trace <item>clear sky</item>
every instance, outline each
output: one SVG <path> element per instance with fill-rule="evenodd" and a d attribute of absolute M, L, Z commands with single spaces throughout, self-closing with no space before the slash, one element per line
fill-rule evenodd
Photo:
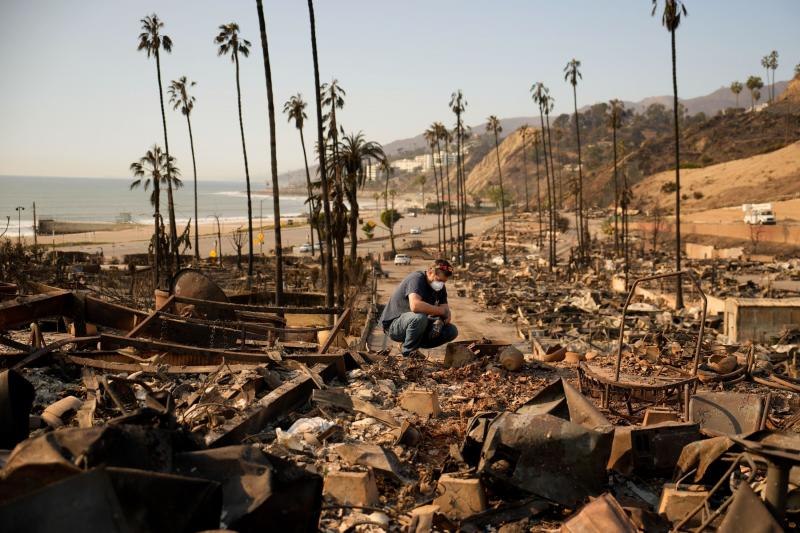
<path fill-rule="evenodd" d="M 251 174 L 256 186 L 268 176 L 269 158 L 265 84 L 255 0 L 0 0 L 0 175 L 126 177 L 128 166 L 155 142 L 163 143 L 154 61 L 136 49 L 141 17 L 156 12 L 165 23 L 164 33 L 174 40 L 173 54 L 162 56 L 164 85 L 184 74 L 198 82 L 193 120 L 199 179 L 244 179 L 236 106 L 234 68 L 229 58 L 218 58 L 213 40 L 220 24 L 235 21 L 253 45 L 251 56 L 241 62 L 244 117 Z M 534 81 L 543 81 L 555 96 L 558 112 L 571 111 L 571 91 L 561 71 L 572 56 L 582 61 L 583 80 L 578 89 L 578 106 L 614 98 L 629 100 L 671 93 L 669 35 L 650 14 L 650 0 L 482 0 L 317 0 L 315 6 L 322 81 L 337 78 L 347 92 L 345 109 L 337 116 L 348 132 L 362 130 L 369 139 L 384 143 L 418 134 L 433 121 L 454 122 L 447 105 L 451 91 L 461 87 L 469 104 L 465 118 L 473 126 L 492 114 L 502 118 L 534 114 L 528 90 Z M 688 0 L 689 16 L 678 30 L 678 78 L 681 97 L 699 96 L 752 74 L 764 76 L 760 58 L 774 48 L 781 54 L 776 80 L 788 79 L 800 58 L 800 0 Z M 276 98 L 279 173 L 303 166 L 298 134 L 280 111 L 290 95 L 300 91 L 309 103 L 306 139 L 315 140 L 312 68 L 306 0 L 264 0 Z M 192 173 L 185 119 L 177 112 L 168 110 L 170 146 L 186 178 Z"/>

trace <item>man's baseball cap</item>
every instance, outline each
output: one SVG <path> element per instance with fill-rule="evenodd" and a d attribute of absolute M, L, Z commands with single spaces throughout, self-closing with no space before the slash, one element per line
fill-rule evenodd
<path fill-rule="evenodd" d="M 451 277 L 454 271 L 452 266 L 447 260 L 441 259 L 436 259 L 431 266 L 432 269 L 438 270 L 442 271 L 447 277 Z"/>

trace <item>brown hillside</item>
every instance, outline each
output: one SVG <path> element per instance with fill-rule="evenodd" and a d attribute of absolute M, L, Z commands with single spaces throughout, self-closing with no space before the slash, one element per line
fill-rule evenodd
<path fill-rule="evenodd" d="M 681 171 L 682 209 L 695 211 L 738 205 L 744 203 L 774 202 L 795 197 L 800 193 L 800 142 L 796 142 L 781 149 L 765 154 L 727 162 L 698 169 L 685 169 Z M 662 188 L 666 183 L 674 181 L 674 171 L 664 171 L 649 177 L 633 187 L 633 201 L 636 206 L 649 207 L 658 202 L 661 207 L 672 210 L 674 203 L 674 193 L 663 193 Z"/>
<path fill-rule="evenodd" d="M 791 104 L 796 104 L 800 105 L 800 74 L 790 81 L 785 90 L 777 99 L 777 102 L 780 103 L 787 102 Z"/>
<path fill-rule="evenodd" d="M 800 109 L 790 109 L 790 115 L 785 114 L 785 104 L 783 113 L 778 112 L 778 106 L 774 105 L 761 112 L 751 113 L 735 113 L 715 116 L 702 123 L 683 130 L 681 136 L 681 163 L 683 169 L 704 168 L 717 164 L 751 157 L 772 152 L 800 139 Z M 648 176 L 674 168 L 674 142 L 671 135 L 663 135 L 650 141 L 645 141 L 640 148 L 629 155 L 627 168 L 630 183 L 634 184 Z M 586 190 L 588 198 L 594 198 L 597 205 L 607 205 L 613 202 L 613 165 L 607 165 L 602 169 L 588 172 Z M 800 183 L 796 187 L 800 192 Z"/>
<path fill-rule="evenodd" d="M 515 130 L 499 143 L 499 153 L 503 175 L 504 186 L 507 195 L 511 196 L 513 202 L 523 206 L 525 199 L 525 173 L 522 150 L 523 146 L 522 137 L 520 130 Z M 469 194 L 481 194 L 490 186 L 495 186 L 499 184 L 495 152 L 493 148 L 481 161 L 476 164 L 468 174 L 466 186 Z M 528 192 L 531 204 L 535 204 L 536 190 L 536 168 L 533 160 L 531 143 L 528 140 Z"/>

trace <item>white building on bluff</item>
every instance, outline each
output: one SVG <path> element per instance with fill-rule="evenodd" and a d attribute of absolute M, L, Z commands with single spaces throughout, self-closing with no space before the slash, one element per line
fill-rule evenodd
<path fill-rule="evenodd" d="M 453 152 L 448 153 L 442 152 L 441 155 L 437 152 L 433 156 L 429 153 L 416 156 L 412 158 L 405 158 L 392 161 L 390 165 L 400 171 L 408 173 L 417 171 L 426 172 L 432 169 L 434 162 L 437 167 L 449 164 L 454 165 L 457 158 L 456 154 Z"/>

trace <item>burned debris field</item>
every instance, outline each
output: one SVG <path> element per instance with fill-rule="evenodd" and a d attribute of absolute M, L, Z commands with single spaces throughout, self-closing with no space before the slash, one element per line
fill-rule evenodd
<path fill-rule="evenodd" d="M 258 272 L 261 285 L 246 290 L 241 279 L 214 265 L 179 271 L 170 289 L 150 296 L 129 291 L 131 270 L 98 271 L 70 266 L 57 286 L 55 267 L 31 270 L 24 285 L 5 284 L 0 308 L 3 424 L 2 521 L 11 531 L 88 521 L 104 530 L 191 531 L 223 527 L 235 531 L 286 530 L 484 531 L 501 528 L 582 531 L 606 522 L 623 531 L 689 530 L 705 524 L 727 532 L 768 519 L 774 530 L 794 524 L 798 489 L 792 473 L 799 455 L 800 385 L 796 368 L 800 328 L 786 326 L 800 310 L 796 291 L 777 288 L 800 280 L 800 262 L 789 260 L 768 265 L 747 260 L 690 260 L 683 274 L 686 308 L 675 311 L 669 303 L 677 275 L 653 274 L 648 256 L 630 258 L 628 292 L 618 264 L 598 247 L 585 269 L 546 269 L 546 261 L 525 256 L 526 242 L 538 239 L 527 214 L 510 223 L 509 264 L 493 260 L 500 251 L 497 227 L 468 240 L 474 259 L 449 283 L 452 296 L 469 301 L 486 326 L 482 334 L 412 358 L 401 355 L 377 323 L 391 266 L 376 259 L 352 276 L 344 308 L 326 308 L 315 265 L 299 259 L 285 270 L 298 290 L 287 287 L 285 306 L 274 305 L 268 272 Z M 491 323 L 502 324 L 516 334 L 498 339 Z M 757 328 L 761 335 L 753 337 L 751 320 L 772 322 Z M 771 288 L 751 280 L 770 273 Z M 421 259 L 430 250 L 410 252 Z"/>

